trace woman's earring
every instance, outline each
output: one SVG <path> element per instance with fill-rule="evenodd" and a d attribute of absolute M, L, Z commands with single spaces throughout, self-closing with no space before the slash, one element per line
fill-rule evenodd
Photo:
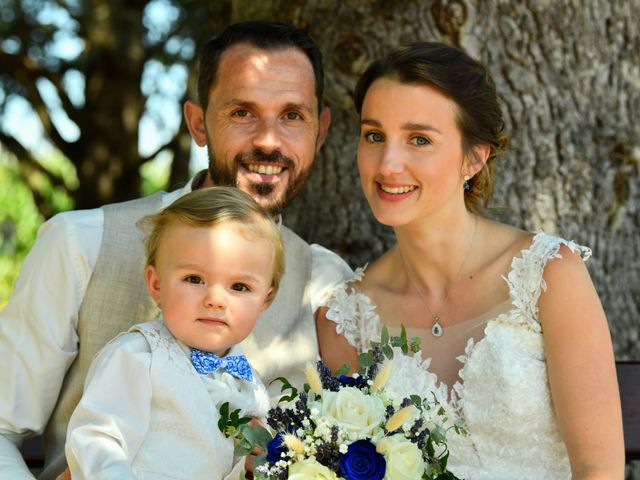
<path fill-rule="evenodd" d="M 467 191 L 470 189 L 469 181 L 471 177 L 469 175 L 465 175 L 464 178 L 464 183 L 463 188 L 466 192 Z"/>

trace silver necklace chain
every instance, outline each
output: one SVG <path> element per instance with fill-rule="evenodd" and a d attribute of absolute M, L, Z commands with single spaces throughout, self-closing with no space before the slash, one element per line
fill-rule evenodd
<path fill-rule="evenodd" d="M 422 291 L 418 286 L 415 280 L 410 274 L 400 248 L 398 245 L 398 250 L 404 269 L 411 284 L 418 294 L 421 300 L 427 309 L 432 318 L 433 322 L 431 329 L 432 335 L 435 337 L 442 337 L 444 330 L 440 322 L 440 316 L 432 311 Z M 474 229 L 468 250 L 451 284 L 454 285 L 458 280 L 462 272 L 463 268 L 471 253 L 476 236 L 478 221 L 477 216 L 474 216 Z M 451 293 L 451 288 L 442 302 L 442 307 L 446 306 L 448 300 Z"/>

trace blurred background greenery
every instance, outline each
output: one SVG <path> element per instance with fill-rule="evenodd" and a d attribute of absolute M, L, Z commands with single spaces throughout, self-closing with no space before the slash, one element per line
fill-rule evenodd
<path fill-rule="evenodd" d="M 0 223 L 0 309 L 6 304 L 18 275 L 21 263 L 35 240 L 38 229 L 45 219 L 36 204 L 36 198 L 40 197 L 53 207 L 53 213 L 74 209 L 74 202 L 64 189 L 53 185 L 47 176 L 33 173 L 30 187 L 25 183 L 19 173 L 19 167 L 15 158 L 0 149 Z M 144 164 L 141 168 L 142 183 L 141 187 L 142 193 L 146 195 L 166 188 L 169 175 L 169 166 L 160 159 Z M 41 164 L 66 181 L 71 189 L 78 182 L 74 167 L 66 158 L 54 152 L 50 156 L 39 159 Z"/>

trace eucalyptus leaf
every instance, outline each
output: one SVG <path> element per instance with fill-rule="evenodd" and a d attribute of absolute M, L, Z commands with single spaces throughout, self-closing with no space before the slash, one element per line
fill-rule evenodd
<path fill-rule="evenodd" d="M 388 343 L 389 341 L 389 334 L 388 330 L 386 326 L 384 326 L 382 327 L 381 336 L 381 344 L 384 345 Z"/>
<path fill-rule="evenodd" d="M 385 356 L 389 359 L 393 359 L 393 355 L 394 356 L 392 347 L 389 345 L 387 344 L 382 347 L 382 351 Z"/>
<path fill-rule="evenodd" d="M 369 367 L 375 363 L 373 356 L 370 352 L 365 352 L 358 355 L 358 363 L 360 367 L 364 369 Z"/>

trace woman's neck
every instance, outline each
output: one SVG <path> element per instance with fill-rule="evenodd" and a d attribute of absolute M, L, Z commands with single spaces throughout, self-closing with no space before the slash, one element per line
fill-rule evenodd
<path fill-rule="evenodd" d="M 403 226 L 395 229 L 397 244 L 395 248 L 397 269 L 407 276 L 407 289 L 412 290 L 410 283 L 425 294 L 437 300 L 446 298 L 448 290 L 472 267 L 474 250 L 482 229 L 482 220 L 477 216 L 465 210 L 464 214 L 448 218 L 441 218 L 439 222 L 424 221 L 419 225 Z"/>

